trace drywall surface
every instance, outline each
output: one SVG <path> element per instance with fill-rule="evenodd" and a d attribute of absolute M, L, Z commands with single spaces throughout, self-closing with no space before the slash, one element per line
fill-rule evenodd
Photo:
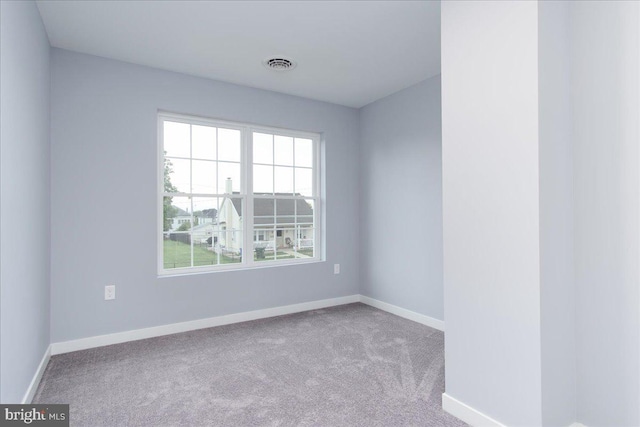
<path fill-rule="evenodd" d="M 50 51 L 48 39 L 35 3 L 30 1 L 20 2 L 4 2 L 0 3 L 1 54 L 0 87 L 1 132 L 0 219 L 0 345 L 0 402 L 5 403 L 20 403 L 49 344 L 49 309 L 50 209 L 49 196 L 50 154 L 49 143 Z"/>
<path fill-rule="evenodd" d="M 573 185 L 570 79 L 570 24 L 569 3 L 559 2 L 538 2 L 539 20 L 539 65 L 539 152 L 540 212 L 540 254 L 542 389 L 542 426 L 569 426 L 576 420 L 575 288 L 573 278 Z"/>
<path fill-rule="evenodd" d="M 438 319 L 443 320 L 442 238 L 441 115 L 440 76 L 436 76 L 360 109 L 360 116 L 361 228 L 361 294 Z"/>
<path fill-rule="evenodd" d="M 574 146 L 574 198 L 576 305 L 577 385 L 578 421 L 588 426 L 640 426 L 640 368 L 639 335 L 640 321 L 638 259 L 638 225 L 640 217 L 638 206 L 639 177 L 638 90 L 638 52 L 639 2 L 589 2 L 571 3 L 571 52 Z"/>
<path fill-rule="evenodd" d="M 52 343 L 67 340 L 259 309 L 356 294 L 359 286 L 358 248 L 358 111 L 350 108 L 178 74 L 57 49 L 52 50 L 52 107 L 51 128 L 52 164 Z M 325 197 L 326 262 L 302 265 L 162 278 L 157 277 L 157 130 L 157 114 L 160 110 L 322 133 L 324 141 L 323 165 Z M 117 299 L 104 302 L 104 287 L 115 283 Z M 341 274 L 333 275 L 333 263 L 341 263 Z"/>
<path fill-rule="evenodd" d="M 442 2 L 442 79 L 444 267 L 446 332 L 445 353 L 447 370 L 446 394 L 506 425 L 541 425 L 540 289 L 538 119 L 538 6 L 536 2 Z"/>

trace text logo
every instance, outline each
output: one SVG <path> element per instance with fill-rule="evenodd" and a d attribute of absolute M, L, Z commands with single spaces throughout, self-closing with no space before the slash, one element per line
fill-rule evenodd
<path fill-rule="evenodd" d="M 19 426 L 58 427 L 69 426 L 69 404 L 53 404 L 49 405 L 45 404 L 23 405 L 14 404 L 12 405 L 0 405 L 0 426 Z"/>

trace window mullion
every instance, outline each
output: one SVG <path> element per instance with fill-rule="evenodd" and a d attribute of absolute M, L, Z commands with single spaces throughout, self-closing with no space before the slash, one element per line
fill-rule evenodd
<path fill-rule="evenodd" d="M 243 216 L 243 234 L 244 238 L 243 261 L 246 265 L 250 266 L 254 264 L 253 245 L 253 236 L 254 232 L 253 227 L 254 206 L 253 199 L 253 133 L 251 128 L 244 128 L 242 138 L 244 152 L 243 153 L 242 165 L 244 168 L 244 189 L 243 208 L 245 212 Z"/>
<path fill-rule="evenodd" d="M 219 175 L 219 128 L 220 127 L 216 126 L 215 135 L 216 135 L 215 142 L 215 186 L 216 184 L 215 190 L 217 194 L 220 190 Z M 217 245 L 220 245 L 222 234 L 220 230 L 219 219 L 221 214 L 220 210 L 221 206 L 220 197 L 217 197 L 216 200 L 217 209 L 216 216 L 217 216 L 216 221 L 218 224 L 216 228 L 217 230 L 216 236 L 217 238 Z M 212 239 L 212 247 L 216 255 L 216 260 L 218 267 L 221 263 L 222 251 L 216 252 L 216 243 L 213 242 L 213 236 Z M 228 200 L 229 203 L 231 200 Z"/>
<path fill-rule="evenodd" d="M 191 259 L 191 267 L 194 267 L 195 264 L 194 259 L 194 253 L 193 230 L 194 225 L 193 204 L 193 195 L 192 197 L 193 189 L 193 143 L 192 130 L 193 126 L 189 124 L 189 140 L 190 158 L 189 162 L 190 170 L 189 168 L 190 174 L 190 197 L 189 195 L 190 203 L 190 231 L 189 236 Z"/>

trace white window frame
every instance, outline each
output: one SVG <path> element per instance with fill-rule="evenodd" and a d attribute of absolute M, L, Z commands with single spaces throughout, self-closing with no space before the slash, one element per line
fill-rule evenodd
<path fill-rule="evenodd" d="M 316 133 L 243 123 L 162 111 L 158 111 L 157 122 L 157 233 L 157 263 L 159 276 L 170 276 L 274 267 L 319 262 L 323 261 L 322 223 L 321 219 L 322 207 L 321 190 L 320 145 L 321 135 Z M 243 209 L 242 220 L 243 260 L 236 264 L 223 264 L 208 266 L 195 266 L 164 269 L 164 258 L 163 202 L 166 194 L 164 190 L 164 161 L 163 124 L 164 120 L 194 125 L 201 125 L 240 130 L 241 134 L 241 190 L 237 198 L 242 199 Z M 260 197 L 264 198 L 269 196 L 253 197 L 253 132 L 272 134 L 280 136 L 310 139 L 313 145 L 313 196 L 272 196 L 276 199 L 304 199 L 313 201 L 314 257 L 263 261 L 254 261 L 253 251 L 254 237 L 254 223 L 253 200 Z M 225 198 L 224 194 L 171 193 L 175 197 L 216 197 Z M 193 241 L 191 251 L 193 260 Z M 191 220 L 193 225 L 193 211 Z"/>

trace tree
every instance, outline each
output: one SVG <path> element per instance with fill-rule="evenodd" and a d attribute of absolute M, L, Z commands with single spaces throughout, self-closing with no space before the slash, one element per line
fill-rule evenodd
<path fill-rule="evenodd" d="M 166 197 L 165 195 L 163 202 L 163 231 L 167 231 L 171 229 L 172 218 L 176 215 L 177 211 L 176 207 L 172 206 L 172 197 Z M 170 160 L 166 158 L 166 152 L 165 150 L 164 167 L 164 191 L 170 193 L 177 192 L 177 188 L 171 183 L 170 175 L 173 171 L 172 164 Z"/>
<path fill-rule="evenodd" d="M 176 231 L 189 231 L 191 228 L 191 222 L 189 221 L 185 221 L 187 222 L 182 223 Z"/>

